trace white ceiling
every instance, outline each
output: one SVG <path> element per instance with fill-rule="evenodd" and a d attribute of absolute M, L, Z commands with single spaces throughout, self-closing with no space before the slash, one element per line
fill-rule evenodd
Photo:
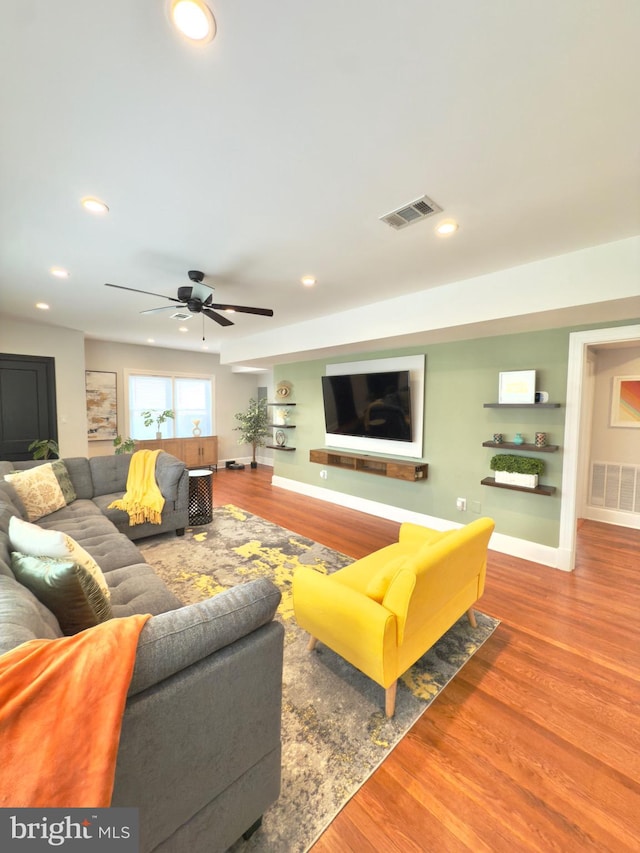
<path fill-rule="evenodd" d="M 635 0 L 461 0 L 448 4 L 431 0 L 327 0 L 323 3 L 210 0 L 219 31 L 211 44 L 194 48 L 169 26 L 166 0 L 63 0 L 53 3 L 25 0 L 4 4 L 0 43 L 0 304 L 5 315 L 82 330 L 91 338 L 201 350 L 203 326 L 210 352 L 269 329 L 281 335 L 295 323 L 640 234 L 640 4 Z M 140 310 L 170 304 L 162 299 L 106 288 L 105 282 L 174 296 L 192 268 L 203 270 L 218 302 L 274 308 L 274 319 L 236 314 L 229 329 L 193 315 L 184 334 L 167 313 L 140 316 Z M 439 204 L 443 213 L 397 232 L 378 218 L 425 193 Z M 111 209 L 106 218 L 87 215 L 78 202 L 86 194 L 103 198 Z M 451 216 L 460 222 L 458 234 L 445 240 L 434 235 L 434 224 Z M 48 274 L 52 265 L 68 268 L 72 277 L 62 282 Z M 303 288 L 298 279 L 308 272 L 318 277 L 314 289 Z M 51 304 L 46 315 L 33 306 L 39 300 Z"/>

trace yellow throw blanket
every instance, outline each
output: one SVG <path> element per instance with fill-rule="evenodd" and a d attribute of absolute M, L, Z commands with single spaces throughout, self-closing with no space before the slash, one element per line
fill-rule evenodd
<path fill-rule="evenodd" d="M 68 808 L 110 807 L 123 711 L 134 665 L 139 634 L 150 615 L 134 615 L 110 620 L 72 636 L 29 641 L 0 656 L 0 807 Z"/>
<path fill-rule="evenodd" d="M 165 501 L 157 485 L 155 478 L 155 468 L 157 456 L 161 451 L 142 450 L 135 452 L 132 456 L 127 481 L 127 489 L 123 498 L 112 502 L 108 508 L 118 508 L 128 513 L 130 526 L 147 522 L 154 524 L 162 524 L 162 512 Z"/>

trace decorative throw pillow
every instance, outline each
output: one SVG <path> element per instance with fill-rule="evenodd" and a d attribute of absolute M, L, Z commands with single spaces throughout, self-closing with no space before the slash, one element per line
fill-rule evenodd
<path fill-rule="evenodd" d="M 406 560 L 406 556 L 399 556 L 392 559 L 381 569 L 374 574 L 369 581 L 366 588 L 365 593 L 368 597 L 381 604 L 392 581 L 400 570 L 404 567 Z"/>
<path fill-rule="evenodd" d="M 69 559 L 83 566 L 94 578 L 106 597 L 110 599 L 110 591 L 103 573 L 95 561 L 73 538 L 59 531 L 43 529 L 13 516 L 9 523 L 9 538 L 12 549 L 26 555 L 39 556 L 46 556 Z"/>
<path fill-rule="evenodd" d="M 67 505 L 65 499 L 50 462 L 33 468 L 4 475 L 4 479 L 14 487 L 26 509 L 28 521 L 35 521 Z"/>
<path fill-rule="evenodd" d="M 74 488 L 67 468 L 64 462 L 60 459 L 52 461 L 51 466 L 65 498 L 65 501 L 67 505 L 76 500 L 77 496 Z"/>
<path fill-rule="evenodd" d="M 69 559 L 62 559 L 26 555 L 13 551 L 11 557 L 11 565 L 17 580 L 31 591 L 56 617 L 65 635 L 71 635 L 96 625 L 111 618 L 112 612 L 109 600 L 105 597 L 93 576 L 82 566 Z"/>

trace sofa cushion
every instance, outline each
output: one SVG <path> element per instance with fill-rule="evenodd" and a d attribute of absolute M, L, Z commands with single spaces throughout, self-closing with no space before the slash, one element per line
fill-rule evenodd
<path fill-rule="evenodd" d="M 116 492 L 123 493 L 126 488 L 126 484 L 131 458 L 131 454 L 120 454 L 112 456 L 102 456 L 89 459 L 89 464 L 93 483 L 94 497 Z"/>
<path fill-rule="evenodd" d="M 28 520 L 32 522 L 45 516 L 66 505 L 66 500 L 51 464 L 44 464 L 32 469 L 5 474 L 4 479 L 14 487 L 20 498 L 26 510 Z"/>
<path fill-rule="evenodd" d="M 13 549 L 27 555 L 69 558 L 83 566 L 94 578 L 106 596 L 109 597 L 109 589 L 101 569 L 92 557 L 70 536 L 60 531 L 52 530 L 46 530 L 12 516 L 9 525 L 9 538 Z"/>
<path fill-rule="evenodd" d="M 110 599 L 114 616 L 119 617 L 136 614 L 150 613 L 154 615 L 182 607 L 182 602 L 173 594 L 162 580 L 147 563 L 140 563 L 115 569 L 107 573 L 106 577 L 108 581 L 111 593 Z"/>
<path fill-rule="evenodd" d="M 53 639 L 63 636 L 60 626 L 52 613 L 34 596 L 32 592 L 12 577 L 0 575 L 0 623 L 2 627 L 0 634 L 0 655 L 31 639 Z"/>
<path fill-rule="evenodd" d="M 51 462 L 51 466 L 65 498 L 65 503 L 69 504 L 76 500 L 77 496 L 70 478 L 69 472 L 65 464 L 62 460 L 58 459 Z"/>
<path fill-rule="evenodd" d="M 25 586 L 55 615 L 64 634 L 71 635 L 96 625 L 112 617 L 112 612 L 108 597 L 103 593 L 95 579 L 89 571 L 71 559 L 64 559 L 26 555 L 14 551 L 11 556 L 11 565 L 17 580 Z"/>

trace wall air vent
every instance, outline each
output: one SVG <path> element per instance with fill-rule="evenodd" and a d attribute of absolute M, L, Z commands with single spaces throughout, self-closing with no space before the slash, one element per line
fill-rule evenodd
<path fill-rule="evenodd" d="M 191 313 L 177 312 L 171 315 L 170 315 L 172 319 L 176 319 L 181 321 L 185 321 L 191 319 Z"/>
<path fill-rule="evenodd" d="M 426 196 L 424 196 L 398 209 L 380 217 L 380 220 L 386 223 L 397 230 L 435 214 L 441 212 L 442 208 Z"/>

